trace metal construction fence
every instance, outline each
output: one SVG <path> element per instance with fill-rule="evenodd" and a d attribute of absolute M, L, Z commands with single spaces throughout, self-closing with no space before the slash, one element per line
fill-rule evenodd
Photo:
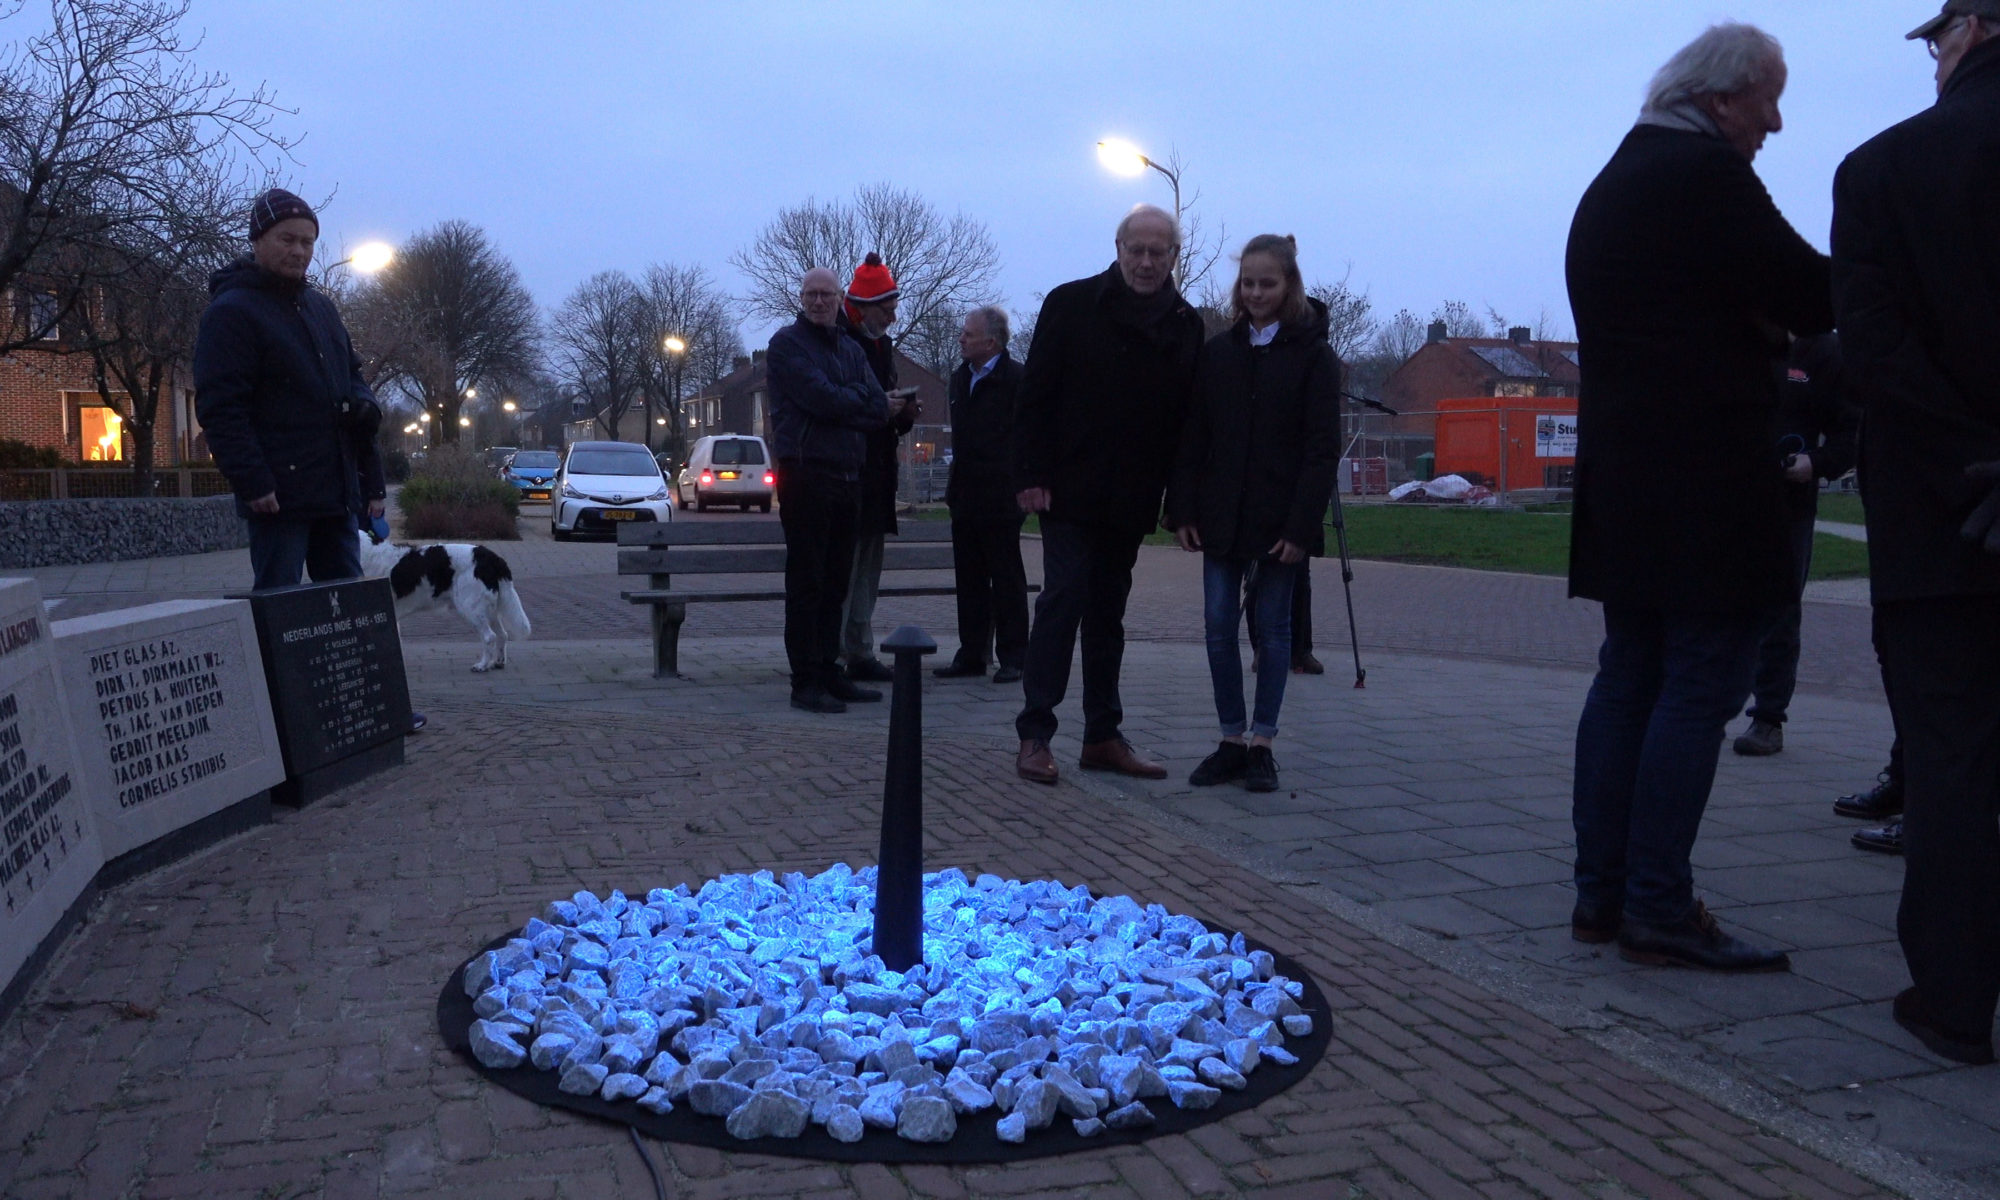
<path fill-rule="evenodd" d="M 0 500 L 17 501 L 75 499 L 166 498 L 194 498 L 228 493 L 231 489 L 220 471 L 211 467 L 164 467 L 155 469 L 151 492 L 142 492 L 130 465 L 98 467 L 0 468 Z"/>

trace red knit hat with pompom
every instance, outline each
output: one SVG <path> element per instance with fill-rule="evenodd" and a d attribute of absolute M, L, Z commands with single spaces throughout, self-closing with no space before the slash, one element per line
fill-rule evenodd
<path fill-rule="evenodd" d="M 890 270 L 877 252 L 871 251 L 866 256 L 863 263 L 855 269 L 852 280 L 846 290 L 845 297 L 850 304 L 880 303 L 900 297 L 900 290 Z"/>

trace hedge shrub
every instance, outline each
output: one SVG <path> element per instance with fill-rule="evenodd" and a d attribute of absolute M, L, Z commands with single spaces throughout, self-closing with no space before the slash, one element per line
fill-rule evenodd
<path fill-rule="evenodd" d="M 479 453 L 455 446 L 432 447 L 421 463 L 414 464 L 398 495 L 398 507 L 404 517 L 405 535 L 412 538 L 484 540 L 518 540 L 519 490 L 494 474 Z"/>

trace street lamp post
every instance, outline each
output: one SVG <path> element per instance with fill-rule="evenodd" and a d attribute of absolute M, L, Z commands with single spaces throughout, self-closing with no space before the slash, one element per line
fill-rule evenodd
<path fill-rule="evenodd" d="M 674 439 L 675 460 L 679 461 L 686 448 L 680 444 L 678 419 L 683 368 L 688 345 L 681 336 L 669 334 L 663 339 L 663 349 L 671 356 L 670 385 L 667 420 L 659 422 L 668 427 L 668 435 Z"/>
<path fill-rule="evenodd" d="M 1172 188 L 1176 239 L 1182 237 L 1182 209 L 1180 185 L 1177 172 L 1149 158 L 1130 142 L 1116 138 L 1101 140 L 1096 144 L 1099 162 L 1114 173 L 1131 177 L 1141 176 L 1148 166 L 1166 177 Z M 1184 259 L 1177 253 L 1174 271 L 1174 279 L 1177 288 L 1184 283 Z"/>

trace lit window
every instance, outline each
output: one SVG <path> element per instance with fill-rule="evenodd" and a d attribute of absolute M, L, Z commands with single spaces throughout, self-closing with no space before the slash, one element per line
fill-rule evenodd
<path fill-rule="evenodd" d="M 122 419 L 114 409 L 100 405 L 79 407 L 79 427 L 82 459 L 87 462 L 116 462 L 125 460 L 122 443 Z"/>

